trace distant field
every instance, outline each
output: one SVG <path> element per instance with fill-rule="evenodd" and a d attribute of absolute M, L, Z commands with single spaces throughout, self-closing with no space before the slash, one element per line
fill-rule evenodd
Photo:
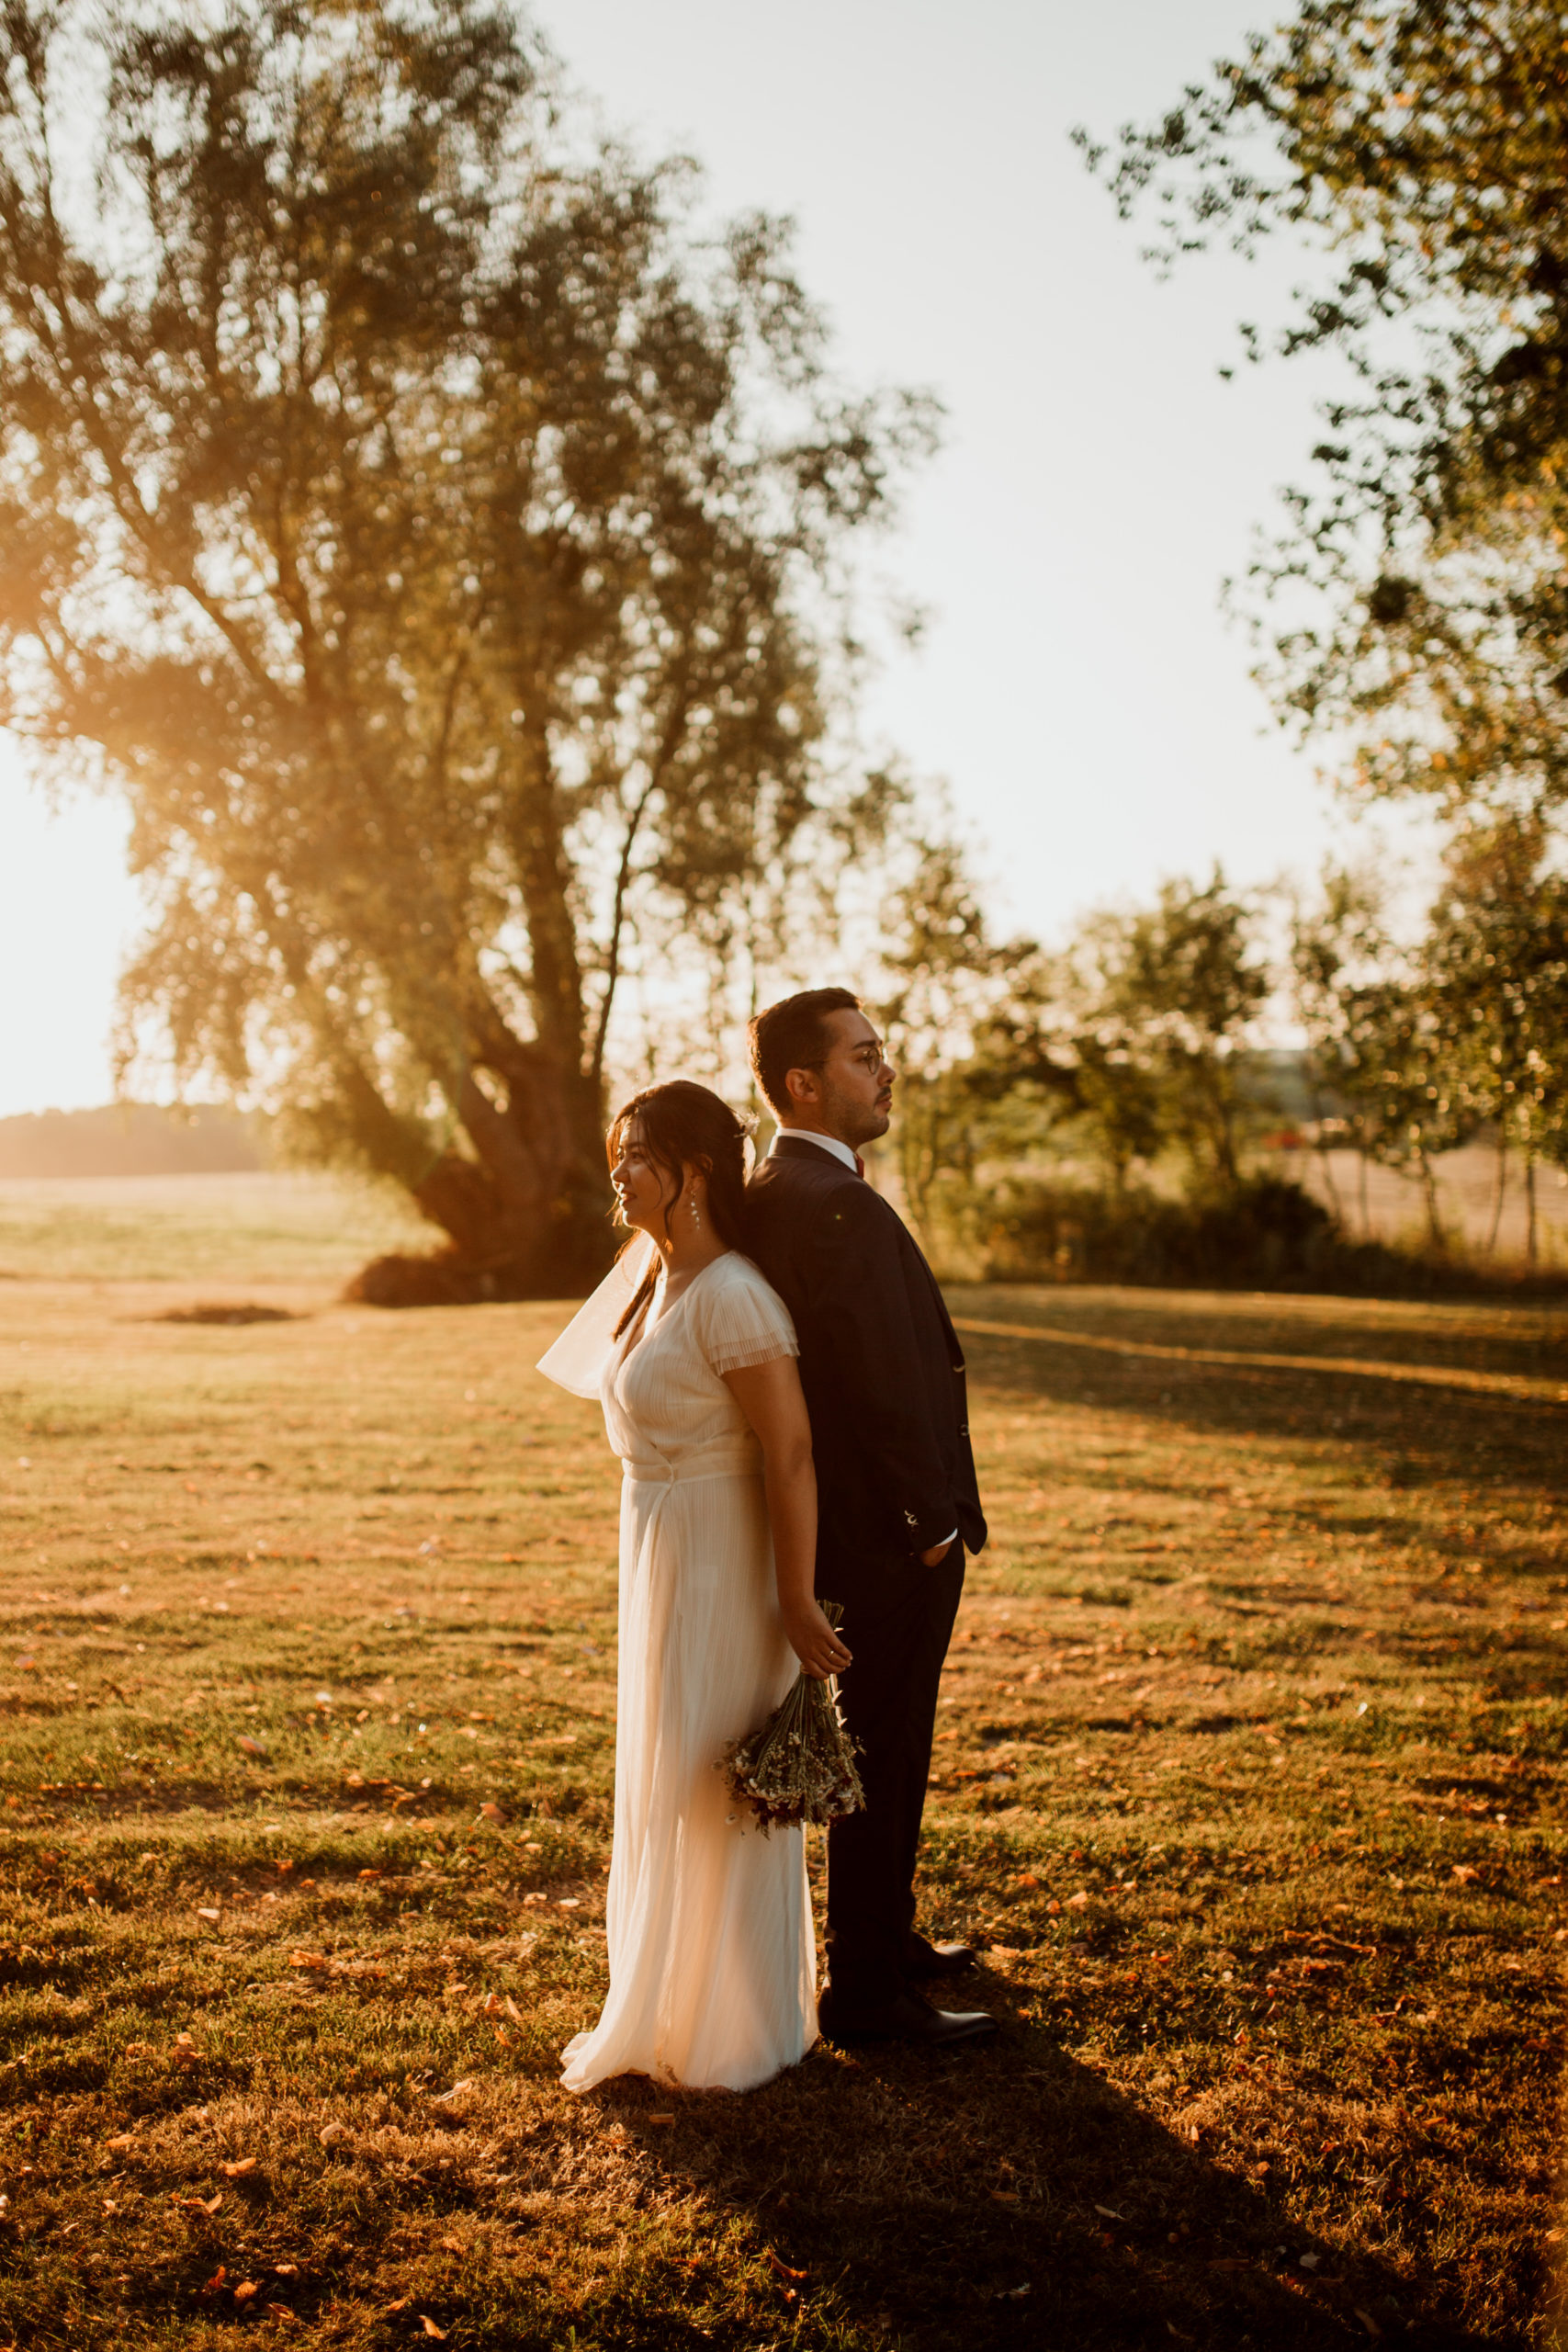
<path fill-rule="evenodd" d="M 955 1290 L 994 1544 L 974 1568 L 944 1683 L 920 1891 L 923 1922 L 983 1948 L 964 1991 L 1005 2026 L 969 2063 L 822 2050 L 758 2094 L 697 2097 L 628 2079 L 575 2101 L 558 2087 L 558 2050 L 601 2001 L 615 1714 L 616 1475 L 596 1414 L 530 1369 L 565 1305 L 379 1313 L 338 1303 L 341 1276 L 408 1227 L 368 1197 L 315 1182 L 189 1179 L 1 1206 L 0 1386 L 0 2346 L 62 2352 L 320 2345 L 366 2352 L 438 2342 L 469 2352 L 1080 2352 L 1186 2344 L 1217 2352 L 1393 2342 L 1439 2352 L 1551 2343 L 1559 2211 L 1568 1735 L 1568 1317 L 1550 1311 L 1030 1287 Z M 291 1318 L 226 1329 L 165 1318 L 213 1299 L 275 1307 Z"/>
<path fill-rule="evenodd" d="M 1419 1182 L 1392 1169 L 1362 1164 L 1355 1152 L 1336 1149 L 1324 1156 L 1313 1151 L 1280 1152 L 1279 1167 L 1336 1210 L 1348 1235 L 1425 1249 L 1427 1219 Z M 1473 1144 L 1435 1159 L 1439 1213 L 1447 1234 L 1475 1260 L 1484 1262 L 1496 1219 L 1496 1261 L 1505 1267 L 1523 1264 L 1526 1250 L 1527 1212 L 1522 1176 L 1517 1165 L 1510 1165 L 1499 1218 L 1495 1217 L 1496 1157 L 1492 1148 Z M 1568 1267 L 1568 1170 L 1542 1164 L 1536 1174 L 1538 1261 L 1542 1269 Z"/>
<path fill-rule="evenodd" d="M 0 1179 L 0 1278 L 155 1281 L 202 1280 L 237 1283 L 345 1280 L 368 1256 L 398 1249 L 429 1250 L 442 1238 L 394 1191 L 325 1174 L 240 1172 L 130 1178 Z"/>

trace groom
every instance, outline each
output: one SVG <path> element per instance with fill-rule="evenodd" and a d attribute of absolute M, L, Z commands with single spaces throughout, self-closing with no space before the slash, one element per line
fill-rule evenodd
<path fill-rule="evenodd" d="M 819 1513 L 816 1589 L 845 1604 L 844 1637 L 854 1657 L 840 1683 L 844 1720 L 860 1746 L 866 1809 L 833 1824 L 829 1833 L 828 1984 L 818 2009 L 823 2034 L 837 2042 L 895 2039 L 944 2046 L 995 2033 L 989 2014 L 937 2007 L 923 1986 L 974 1958 L 964 1946 L 934 1946 L 915 1932 L 913 1882 L 941 1671 L 960 1599 L 965 1554 L 987 1541 L 967 1426 L 963 1357 L 935 1280 L 897 1214 L 865 1182 L 856 1148 L 887 1132 L 895 1073 L 856 998 L 845 989 L 814 989 L 772 1005 L 750 1023 L 751 1060 L 758 1085 L 779 1123 L 773 1145 L 749 1185 L 751 1255 L 788 1306 L 795 1324 L 816 1464 Z"/>

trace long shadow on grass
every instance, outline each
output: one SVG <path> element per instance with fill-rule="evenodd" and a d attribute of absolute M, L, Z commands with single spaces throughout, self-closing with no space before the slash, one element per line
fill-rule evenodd
<path fill-rule="evenodd" d="M 1249 1437 L 1292 1443 L 1325 1440 L 1385 1451 L 1395 1482 L 1407 1487 L 1436 1480 L 1486 1478 L 1561 1496 L 1568 1410 L 1561 1404 L 1478 1391 L 1441 1390 L 1336 1368 L 1307 1372 L 1258 1365 L 1214 1365 L 1083 1351 L 1045 1339 L 1017 1340 L 964 1334 L 972 1386 L 1076 1408 L 1123 1410 L 1227 1437 Z M 1513 1554 L 1508 1564 L 1516 1569 L 1529 1565 Z"/>
<path fill-rule="evenodd" d="M 1429 1307 L 1369 1299 L 1064 1286 L 1050 1288 L 958 1284 L 948 1290 L 953 1314 L 1005 1322 L 1048 1325 L 1078 1335 L 1078 1342 L 1226 1350 L 1251 1359 L 1277 1352 L 1323 1359 L 1325 1372 L 1347 1361 L 1362 1360 L 1370 1372 L 1395 1363 L 1413 1372 L 1508 1374 L 1540 1379 L 1568 1379 L 1568 1313 L 1563 1303 L 1553 1307 L 1513 1306 L 1500 1300 L 1484 1306 Z"/>
<path fill-rule="evenodd" d="M 853 2323 L 879 2326 L 911 2352 L 1096 2351 L 1096 2347 L 1303 2347 L 1368 2342 L 1373 2327 L 1432 2352 L 1455 2352 L 1483 2340 L 1424 2307 L 1406 2283 L 1369 2256 L 1316 2238 L 1291 2221 L 1286 2201 L 1221 2168 L 1015 2016 L 999 2043 L 942 2060 L 894 2049 L 849 2057 L 818 2051 L 773 2085 L 743 2098 L 670 2094 L 630 2079 L 598 2093 L 604 2110 L 637 2138 L 671 2184 L 717 2207 L 750 2211 L 776 2258 L 781 2320 L 824 2301 Z M 985 1989 L 998 2015 L 1009 2006 L 999 1984 Z"/>

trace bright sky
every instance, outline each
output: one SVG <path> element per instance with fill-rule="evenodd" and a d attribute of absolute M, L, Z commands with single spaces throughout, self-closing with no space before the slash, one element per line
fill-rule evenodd
<path fill-rule="evenodd" d="M 1077 120 L 1100 134 L 1157 113 L 1274 7 L 1243 0 L 795 0 L 788 10 L 743 0 L 546 0 L 542 20 L 574 79 L 649 153 L 682 145 L 706 164 L 720 209 L 762 207 L 794 215 L 804 281 L 829 311 L 841 365 L 852 377 L 931 385 L 949 410 L 947 438 L 880 566 L 934 615 L 924 649 L 882 675 L 868 711 L 871 733 L 922 774 L 946 776 L 1004 925 L 1054 933 L 1083 906 L 1222 861 L 1242 883 L 1313 869 L 1344 819 L 1267 716 L 1242 634 L 1218 614 L 1221 578 L 1240 570 L 1281 484 L 1306 472 L 1315 383 L 1296 366 L 1219 378 L 1240 318 L 1277 315 L 1304 256 L 1279 251 L 1250 269 L 1227 258 L 1192 263 L 1162 286 L 1066 139 Z M 51 820 L 0 738 L 0 993 L 12 1009 L 0 1050 L 0 1113 L 105 1101 L 115 967 L 137 922 L 119 809 L 84 800 Z"/>

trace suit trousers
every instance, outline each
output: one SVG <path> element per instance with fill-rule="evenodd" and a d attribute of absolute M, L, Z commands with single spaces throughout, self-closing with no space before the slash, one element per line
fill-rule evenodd
<path fill-rule="evenodd" d="M 961 1597 L 964 1570 L 964 1544 L 958 1540 L 934 1567 L 906 1560 L 863 1599 L 847 1599 L 843 1634 L 854 1660 L 839 1683 L 843 1719 L 860 1747 L 859 1769 L 866 1798 L 864 1809 L 831 1824 L 828 1842 L 828 1964 L 837 2016 L 874 2021 L 906 1985 L 906 1946 L 916 1916 L 913 1883 L 931 1760 L 940 1677 Z"/>

